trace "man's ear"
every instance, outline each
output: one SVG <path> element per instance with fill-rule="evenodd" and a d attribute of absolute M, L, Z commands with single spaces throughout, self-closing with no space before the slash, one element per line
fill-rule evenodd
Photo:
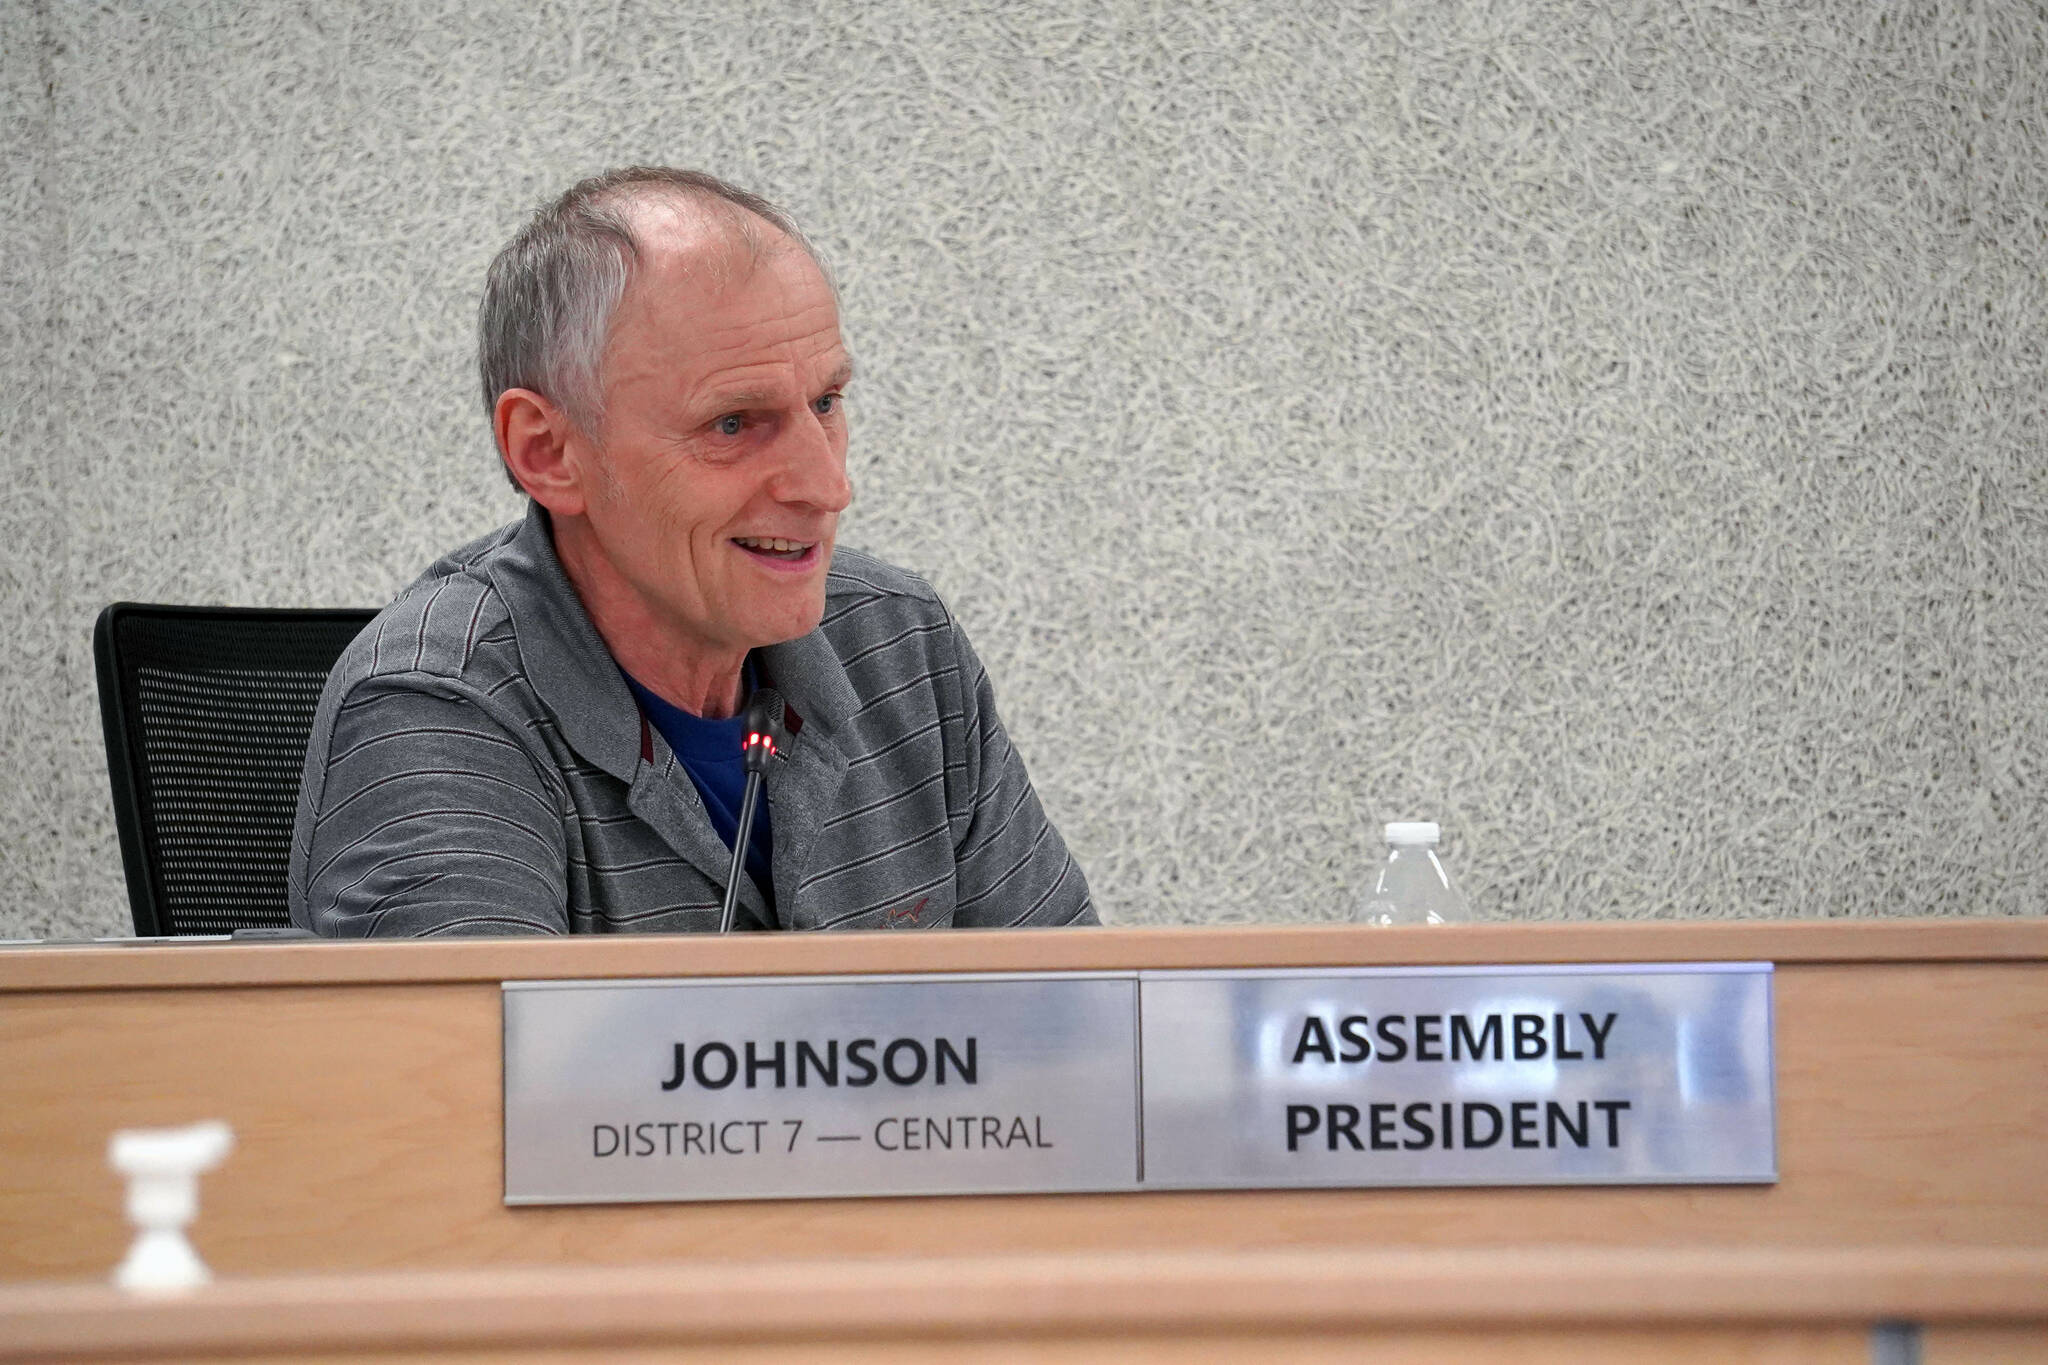
<path fill-rule="evenodd" d="M 589 444 L 561 408 L 536 391 L 514 388 L 499 394 L 494 411 L 494 429 L 501 456 L 514 479 L 530 497 L 557 516 L 581 516 L 594 489 L 590 487 Z"/>

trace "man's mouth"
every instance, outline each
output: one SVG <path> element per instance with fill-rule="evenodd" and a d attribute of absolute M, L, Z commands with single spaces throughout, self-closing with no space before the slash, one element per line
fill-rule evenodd
<path fill-rule="evenodd" d="M 816 543 L 764 537 L 735 537 L 733 543 L 752 554 L 769 559 L 784 562 L 798 562 L 810 553 Z"/>

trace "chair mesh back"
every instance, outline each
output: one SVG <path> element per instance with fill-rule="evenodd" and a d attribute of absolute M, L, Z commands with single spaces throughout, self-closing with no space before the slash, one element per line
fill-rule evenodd
<path fill-rule="evenodd" d="M 102 701 L 107 703 L 109 664 L 116 677 L 120 717 L 108 716 L 109 756 L 137 931 L 146 934 L 219 934 L 246 927 L 287 925 L 287 865 L 300 781 L 315 708 L 331 664 L 374 613 L 367 611 L 269 611 L 119 605 L 109 609 L 101 624 Z"/>

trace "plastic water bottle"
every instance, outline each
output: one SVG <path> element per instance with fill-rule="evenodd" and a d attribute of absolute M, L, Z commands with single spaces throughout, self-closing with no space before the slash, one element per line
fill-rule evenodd
<path fill-rule="evenodd" d="M 1436 822 L 1392 822 L 1384 826 L 1389 852 L 1357 916 L 1361 922 L 1377 925 L 1407 925 L 1463 923 L 1472 919 L 1467 903 L 1451 881 L 1435 851 L 1441 832 Z"/>

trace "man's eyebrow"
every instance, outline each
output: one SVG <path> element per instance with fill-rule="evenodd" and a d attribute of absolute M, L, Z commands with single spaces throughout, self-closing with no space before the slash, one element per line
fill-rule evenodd
<path fill-rule="evenodd" d="M 780 391 L 754 388 L 742 388 L 734 390 L 718 392 L 713 403 L 722 413 L 770 407 L 783 400 Z M 831 392 L 843 388 L 852 381 L 854 370 L 853 362 L 849 359 L 841 363 L 826 379 L 821 392 Z"/>

